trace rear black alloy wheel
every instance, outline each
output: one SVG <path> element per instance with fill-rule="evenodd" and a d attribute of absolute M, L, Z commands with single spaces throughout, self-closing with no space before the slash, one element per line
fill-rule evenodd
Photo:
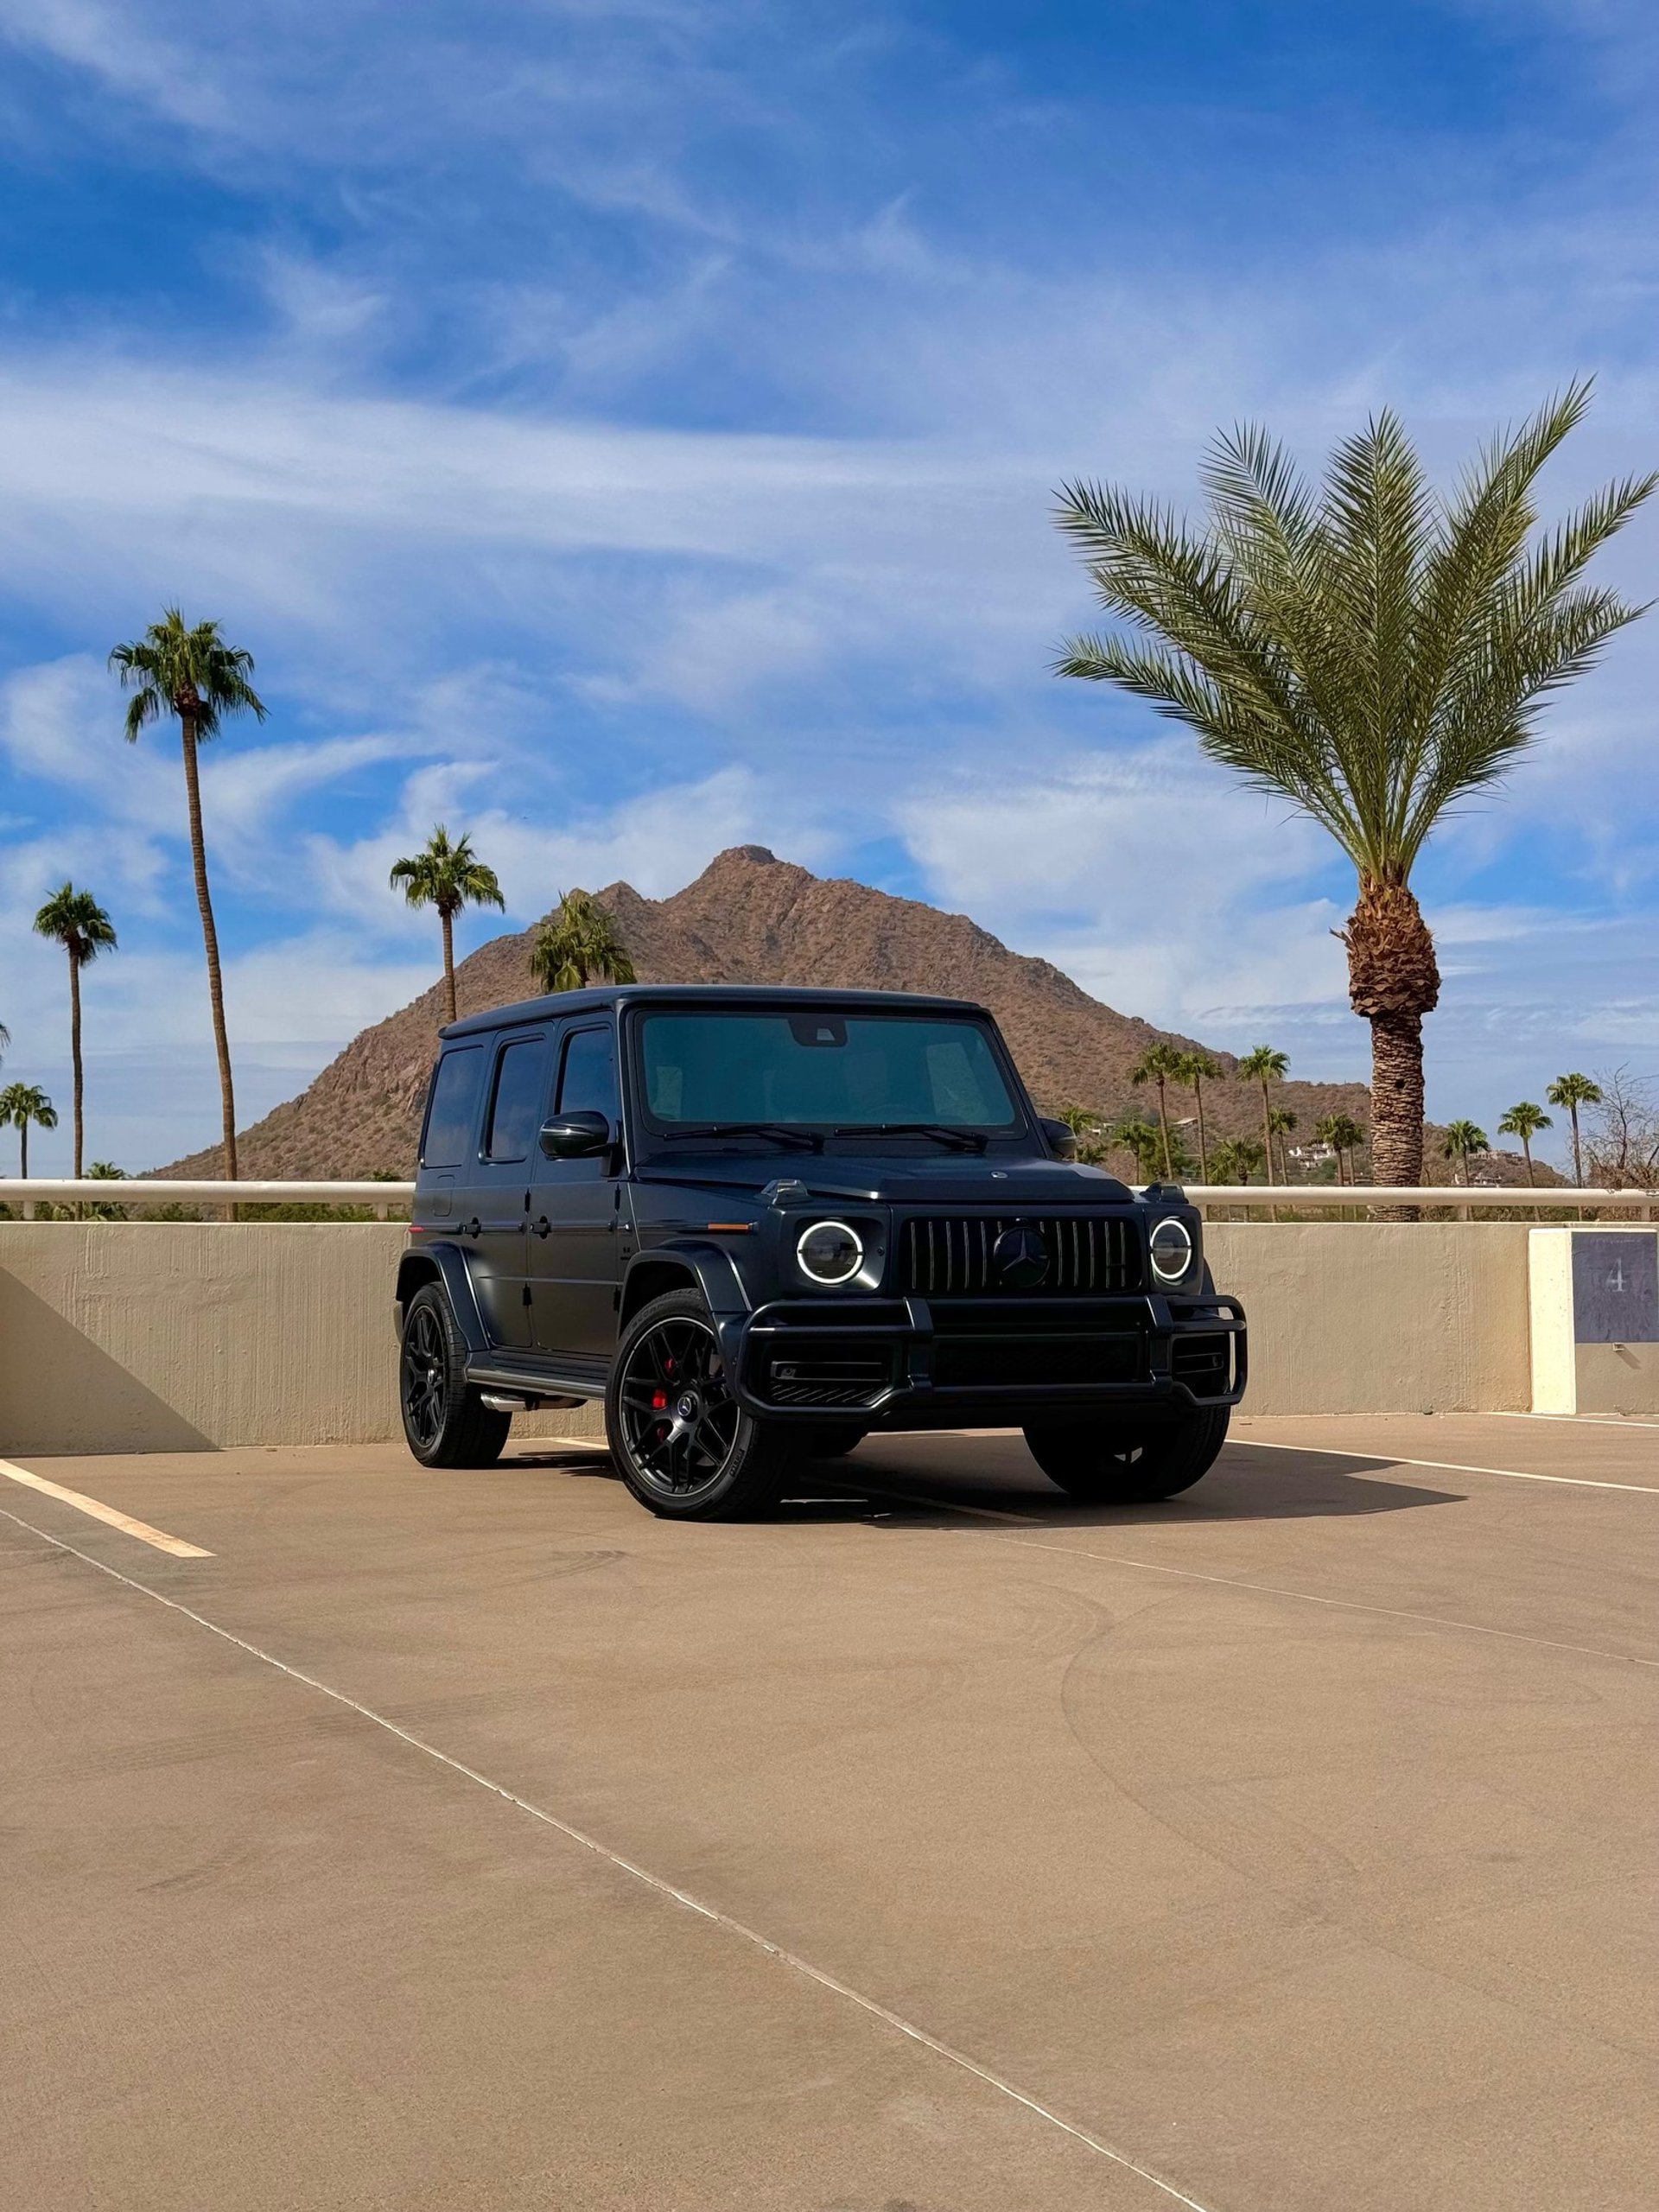
<path fill-rule="evenodd" d="M 793 1456 L 790 1439 L 779 1425 L 758 1421 L 741 1407 L 730 1389 L 713 1322 L 701 1294 L 689 1290 L 670 1294 L 644 1306 L 623 1334 L 606 1399 L 607 1428 L 613 1455 L 629 1489 L 640 1502 L 664 1518 L 712 1519 L 738 1517 L 775 1497 L 779 1478 Z"/>
<path fill-rule="evenodd" d="M 1024 1433 L 1033 1458 L 1049 1478 L 1079 1503 L 1127 1504 L 1160 1502 L 1191 1487 L 1211 1468 L 1226 1438 L 1230 1409 L 1224 1406 L 1143 1414 L 1104 1413 L 1090 1421 L 1027 1425 Z"/>
<path fill-rule="evenodd" d="M 415 1293 L 404 1312 L 400 1361 L 400 1404 L 406 1441 L 416 1459 L 429 1466 L 461 1467 L 491 1465 L 499 1458 L 510 1430 L 511 1415 L 487 1408 L 466 1378 L 466 1350 L 442 1288 L 430 1282 Z"/>

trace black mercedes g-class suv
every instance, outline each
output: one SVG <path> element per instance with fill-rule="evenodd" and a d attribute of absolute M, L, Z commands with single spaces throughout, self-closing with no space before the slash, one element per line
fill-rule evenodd
<path fill-rule="evenodd" d="M 966 1001 L 871 991 L 632 986 L 585 989 L 503 1007 L 446 1027 L 426 1105 L 412 1225 L 397 1281 L 402 1414 L 410 1450 L 428 1465 L 485 1465 L 501 1452 L 513 1412 L 604 1398 L 608 1441 L 623 1478 L 641 1503 L 668 1517 L 715 1518 L 753 1510 L 802 1459 L 841 1454 L 873 1431 L 1020 1427 L 1044 1472 L 1077 1499 L 1160 1500 L 1195 1483 L 1218 1453 L 1246 1376 L 1243 1312 L 1211 1283 L 1197 1213 L 1173 1185 L 1135 1192 L 1097 1167 L 1077 1163 L 1069 1131 L 1037 1116 L 989 1013 Z"/>

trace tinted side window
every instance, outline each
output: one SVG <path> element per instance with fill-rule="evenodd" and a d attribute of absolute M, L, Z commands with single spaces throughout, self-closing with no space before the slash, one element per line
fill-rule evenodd
<path fill-rule="evenodd" d="M 583 1110 L 604 1114 L 614 1127 L 620 1117 L 613 1032 L 607 1027 L 580 1030 L 568 1037 L 564 1048 L 557 1110 L 562 1116 Z"/>
<path fill-rule="evenodd" d="M 499 1059 L 485 1152 L 492 1161 L 516 1161 L 528 1158 L 543 1118 L 548 1087 L 548 1045 L 544 1037 L 514 1041 L 505 1047 Z"/>
<path fill-rule="evenodd" d="M 446 1052 L 441 1060 L 433 1083 L 421 1164 L 428 1167 L 459 1166 L 466 1159 L 475 1125 L 485 1054 L 480 1046 L 467 1046 Z"/>

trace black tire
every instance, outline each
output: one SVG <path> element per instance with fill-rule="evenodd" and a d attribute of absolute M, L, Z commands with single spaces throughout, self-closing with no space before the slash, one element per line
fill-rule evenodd
<path fill-rule="evenodd" d="M 858 1427 L 826 1425 L 809 1428 L 801 1433 L 798 1449 L 800 1457 L 806 1459 L 827 1459 L 842 1458 L 851 1452 L 863 1441 L 868 1432 Z"/>
<path fill-rule="evenodd" d="M 758 1421 L 741 1406 L 728 1387 L 712 1318 L 700 1293 L 688 1289 L 668 1294 L 646 1304 L 627 1325 L 618 1349 L 605 1401 L 607 1436 L 613 1461 L 634 1498 L 663 1518 L 710 1521 L 743 1517 L 775 1501 L 782 1478 L 798 1455 L 785 1425 Z"/>
<path fill-rule="evenodd" d="M 422 1465 L 436 1467 L 478 1467 L 495 1463 L 508 1437 L 512 1415 L 486 1408 L 466 1378 L 466 1350 L 444 1290 L 434 1282 L 418 1289 L 404 1310 L 399 1368 L 399 1399 L 404 1432 L 410 1452 Z"/>
<path fill-rule="evenodd" d="M 1078 1503 L 1105 1504 L 1155 1503 L 1178 1494 L 1198 1482 L 1217 1459 L 1227 1435 L 1230 1408 L 1218 1407 L 1150 1415 L 1105 1414 L 1088 1422 L 1027 1425 L 1023 1433 L 1034 1459 L 1048 1478 Z"/>

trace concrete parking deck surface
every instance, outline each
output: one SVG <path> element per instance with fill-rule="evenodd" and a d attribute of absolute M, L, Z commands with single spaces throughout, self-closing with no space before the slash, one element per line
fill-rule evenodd
<path fill-rule="evenodd" d="M 5 2198 L 28 2212 L 530 2212 L 530 2209 L 853 2212 L 1649 2212 L 1659 2198 L 1659 1936 L 1656 1933 L 1659 1427 L 1455 1418 L 1244 1422 L 1210 1479 L 1167 1507 L 1108 1513 L 1069 1506 L 1007 1435 L 870 1443 L 765 1522 L 666 1527 L 635 1508 L 594 1451 L 529 1446 L 495 1470 L 435 1475 L 383 1447 L 29 1461 L 28 1471 L 210 1556 L 183 1558 L 39 1488 L 0 1479 L 0 1717 Z"/>

